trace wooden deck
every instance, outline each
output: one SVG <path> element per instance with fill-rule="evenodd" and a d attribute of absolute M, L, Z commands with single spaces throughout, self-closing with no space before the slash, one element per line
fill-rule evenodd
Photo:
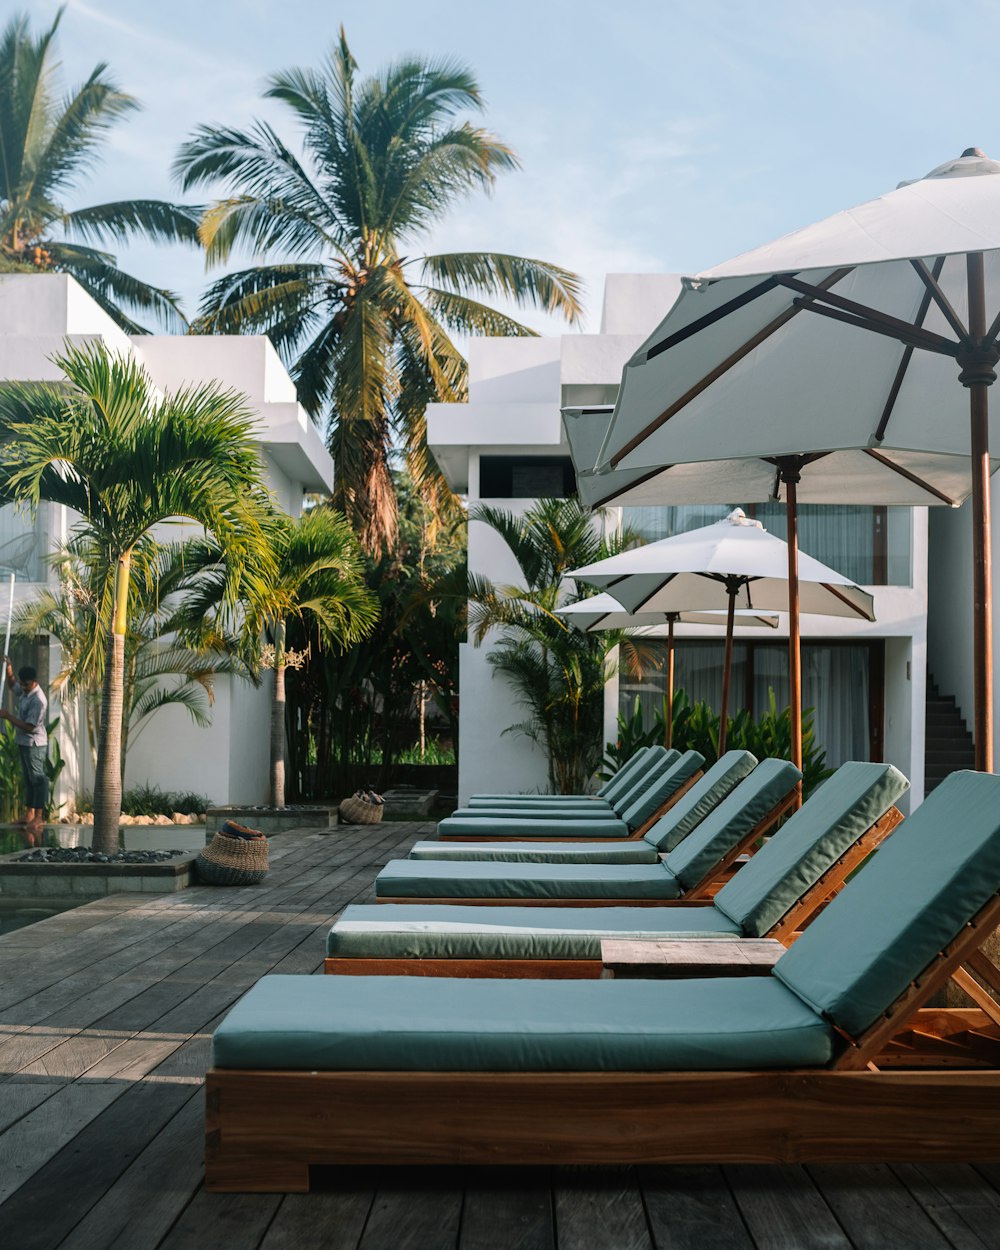
<path fill-rule="evenodd" d="M 202 1081 L 213 1027 L 240 994 L 265 972 L 318 973 L 331 917 L 349 902 L 370 899 L 374 873 L 430 826 L 395 824 L 318 833 L 283 834 L 272 842 L 272 871 L 264 886 L 251 889 L 195 889 L 172 896 L 116 896 L 0 937 L 0 1247 L 6 1250 L 521 1250 L 851 1250 L 995 1250 L 1000 1244 L 1000 1166 L 657 1167 L 630 1169 L 437 1170 L 339 1169 L 307 1196 L 212 1196 L 202 1192 Z"/>

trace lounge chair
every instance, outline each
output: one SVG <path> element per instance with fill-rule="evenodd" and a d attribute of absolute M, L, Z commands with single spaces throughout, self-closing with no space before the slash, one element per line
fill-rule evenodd
<path fill-rule="evenodd" d="M 543 908 L 424 906 L 402 905 L 348 906 L 328 934 L 326 972 L 339 974 L 489 977 L 552 977 L 599 978 L 602 972 L 601 939 L 775 938 L 786 943 L 903 818 L 896 805 L 909 786 L 904 776 L 889 764 L 847 763 L 821 787 L 711 900 L 702 906 L 647 908 Z"/>
<path fill-rule="evenodd" d="M 659 746 L 640 747 L 619 770 L 592 795 L 577 795 L 514 793 L 482 793 L 471 796 L 468 807 L 505 805 L 513 803 L 543 804 L 577 804 L 581 802 L 601 802 L 608 805 L 636 780 L 642 770 L 646 770 L 657 760 L 667 753 L 667 748 Z"/>
<path fill-rule="evenodd" d="M 666 900 L 703 900 L 740 855 L 749 848 L 797 801 L 800 771 L 788 761 L 771 759 L 762 762 L 658 864 L 524 864 L 394 860 L 382 868 L 375 881 L 376 899 L 387 902 L 484 903 L 542 905 L 547 904 L 612 906 L 624 904 L 655 905 Z"/>
<path fill-rule="evenodd" d="M 726 1162 L 1000 1160 L 999 970 L 980 949 L 1000 922 L 1000 777 L 962 772 L 948 777 L 813 922 L 768 976 L 739 979 L 555 981 L 382 977 L 265 976 L 231 1011 L 216 1032 L 206 1086 L 206 1187 L 212 1191 L 306 1191 L 312 1164 L 613 1164 Z M 920 1010 L 953 974 L 977 985 L 978 1008 Z M 909 1058 L 913 1071 L 877 1070 L 885 1054 L 894 1065 L 914 1032 L 928 1038 Z M 935 1045 L 950 1066 L 931 1066 Z"/>
<path fill-rule="evenodd" d="M 553 839 L 566 838 L 640 838 L 700 778 L 704 758 L 698 751 L 688 751 L 681 755 L 667 753 L 608 810 L 558 810 L 518 813 L 486 812 L 480 809 L 460 809 L 438 824 L 438 838 L 444 840 L 513 840 L 529 838 Z"/>
<path fill-rule="evenodd" d="M 521 862 L 616 863 L 657 863 L 660 853 L 669 852 L 752 771 L 759 761 L 750 751 L 735 750 L 727 753 L 685 791 L 639 839 L 538 841 L 465 841 L 433 839 L 416 842 L 408 854 L 411 859 Z"/>

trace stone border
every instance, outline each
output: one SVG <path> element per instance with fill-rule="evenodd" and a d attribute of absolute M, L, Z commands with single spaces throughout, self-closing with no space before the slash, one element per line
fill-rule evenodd
<path fill-rule="evenodd" d="M 9 899 L 45 898 L 54 900 L 66 898 L 93 899 L 124 892 L 153 893 L 179 892 L 193 883 L 194 877 L 192 866 L 198 852 L 187 852 L 168 861 L 134 864 L 15 862 L 26 853 L 27 849 L 0 857 L 0 898 Z"/>

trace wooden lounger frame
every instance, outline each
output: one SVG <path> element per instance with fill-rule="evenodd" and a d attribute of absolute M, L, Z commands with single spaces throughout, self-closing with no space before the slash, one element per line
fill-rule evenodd
<path fill-rule="evenodd" d="M 556 906 L 585 907 L 690 905 L 704 903 L 720 885 L 732 866 L 741 855 L 751 852 L 756 842 L 798 801 L 799 793 L 797 784 L 772 807 L 760 821 L 693 887 L 680 899 L 614 897 L 610 898 L 520 898 L 516 897 L 472 898 L 463 896 L 443 897 L 376 896 L 376 903 L 490 906 Z"/>
<path fill-rule="evenodd" d="M 584 842 L 599 845 L 603 842 L 617 843 L 641 839 L 680 799 L 703 776 L 703 770 L 698 770 L 675 790 L 656 810 L 650 817 L 633 831 L 621 838 L 609 839 L 591 838 L 569 835 L 565 837 L 549 836 L 478 834 L 439 834 L 437 840 L 447 842 L 505 842 L 529 840 L 543 844 L 547 842 Z M 512 813 L 504 813 L 502 817 L 491 815 L 487 818 L 494 819 L 508 817 L 512 820 L 546 819 L 543 814 L 538 812 L 519 817 Z M 620 819 L 612 809 L 609 819 Z"/>
<path fill-rule="evenodd" d="M 404 975 L 488 978 L 599 979 L 602 973 L 601 959 L 553 960 L 512 959 L 378 958 L 327 956 L 323 968 L 327 974 L 348 975 Z M 894 805 L 819 876 L 817 880 L 762 937 L 778 939 L 788 945 L 822 905 L 841 889 L 848 877 L 881 843 L 903 819 L 903 814 Z M 695 905 L 689 898 L 658 905 Z M 696 905 L 703 906 L 707 900 L 699 899 Z"/>
<path fill-rule="evenodd" d="M 958 1016 L 968 1031 L 970 1012 L 919 1009 L 951 978 L 973 980 L 980 1003 L 973 1015 L 990 1023 L 984 1033 L 995 1046 L 1000 1033 L 999 970 L 979 949 L 1000 922 L 1000 894 L 989 902 L 872 1027 L 856 1038 L 842 1035 L 840 1052 L 827 1068 L 754 1072 L 318 1072 L 209 1070 L 206 1083 L 206 1188 L 213 1192 L 307 1192 L 311 1164 L 632 1164 L 645 1163 L 967 1161 L 1000 1160 L 1000 1071 L 972 1053 L 967 1071 L 945 1066 L 908 1071 L 881 1071 L 876 1064 L 885 1050 L 891 1064 L 900 1061 L 895 1036 L 936 1029 L 943 1047 L 953 1046 L 956 1032 L 945 1027 Z"/>

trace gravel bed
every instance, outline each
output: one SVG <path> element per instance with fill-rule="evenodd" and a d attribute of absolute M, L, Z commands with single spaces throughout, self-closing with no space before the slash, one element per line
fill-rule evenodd
<path fill-rule="evenodd" d="M 113 855 L 108 855 L 96 852 L 87 847 L 73 848 L 39 848 L 18 857 L 14 862 L 49 863 L 78 863 L 147 864 L 164 862 L 174 857 L 191 853 L 181 850 L 120 850 Z"/>

